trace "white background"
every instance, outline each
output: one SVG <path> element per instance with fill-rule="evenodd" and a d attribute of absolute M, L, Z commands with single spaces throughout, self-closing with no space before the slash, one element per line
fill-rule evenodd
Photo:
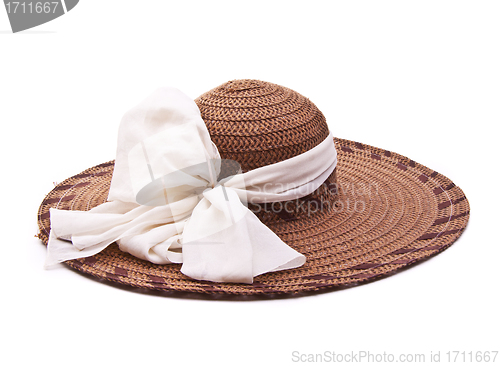
<path fill-rule="evenodd" d="M 500 3 L 493 1 L 308 1 L 196 2 L 192 1 L 81 1 L 72 11 L 50 23 L 13 35 L 5 11 L 0 8 L 0 88 L 2 227 L 0 275 L 2 288 L 0 364 L 87 365 L 247 364 L 293 365 L 292 353 L 354 352 L 421 353 L 440 352 L 444 364 L 446 351 L 500 351 L 498 279 L 499 254 L 498 223 L 498 126 L 500 119 Z M 287 86 L 310 98 L 324 113 L 334 135 L 395 151 L 445 174 L 464 190 L 472 207 L 468 229 L 452 247 L 428 261 L 390 278 L 347 290 L 296 299 L 245 302 L 189 300 L 136 294 L 93 281 L 65 268 L 43 271 L 45 248 L 37 238 L 36 209 L 55 183 L 87 168 L 114 158 L 117 128 L 123 114 L 159 86 L 174 85 L 193 98 L 224 82 L 240 78 L 255 78 Z"/>

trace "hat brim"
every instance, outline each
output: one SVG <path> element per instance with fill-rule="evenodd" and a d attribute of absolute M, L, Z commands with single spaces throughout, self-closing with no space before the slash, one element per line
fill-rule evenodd
<path fill-rule="evenodd" d="M 338 154 L 337 176 L 338 186 L 338 201 L 335 207 L 317 212 L 299 220 L 278 222 L 269 227 L 289 245 L 306 256 L 306 264 L 295 269 L 264 274 L 256 277 L 253 284 L 216 283 L 194 280 L 181 273 L 179 264 L 158 265 L 142 260 L 122 251 L 114 243 L 96 256 L 64 262 L 69 266 L 85 274 L 133 289 L 168 295 L 196 294 L 204 298 L 220 299 L 225 297 L 246 299 L 268 297 L 294 296 L 334 290 L 382 278 L 433 256 L 449 247 L 463 233 L 469 218 L 469 204 L 462 190 L 446 177 L 401 155 L 357 142 L 335 138 L 335 143 Z M 113 172 L 113 161 L 88 169 L 58 184 L 43 200 L 38 213 L 39 237 L 46 245 L 50 230 L 49 208 L 86 211 L 106 201 Z"/>

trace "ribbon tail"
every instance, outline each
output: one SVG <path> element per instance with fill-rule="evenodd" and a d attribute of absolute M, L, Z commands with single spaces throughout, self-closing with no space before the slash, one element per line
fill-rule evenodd
<path fill-rule="evenodd" d="M 305 257 L 287 245 L 252 213 L 247 207 L 243 205 L 235 192 L 224 187 L 220 186 L 204 193 L 204 197 L 196 207 L 189 221 L 184 229 L 182 249 L 183 253 L 183 265 L 180 272 L 195 279 L 216 282 L 253 283 L 253 277 L 268 272 L 298 267 L 305 263 Z"/>
<path fill-rule="evenodd" d="M 300 267 L 306 262 L 306 257 L 292 248 L 284 242 L 271 230 L 264 224 L 259 219 L 254 213 L 249 210 L 245 219 L 247 223 L 248 231 L 253 247 L 253 277 L 257 276 L 261 274 Z"/>
<path fill-rule="evenodd" d="M 159 264 L 177 263 L 182 262 L 182 254 L 180 253 L 179 234 L 183 229 L 185 219 L 198 199 L 194 198 L 173 204 L 169 206 L 150 207 L 116 201 L 105 203 L 89 211 L 74 211 L 50 209 L 51 230 L 49 237 L 45 268 L 69 260 L 93 256 L 115 242 L 119 245 L 120 249 L 142 259 Z M 175 205 L 181 205 L 176 210 Z M 171 211 L 177 212 L 175 216 Z"/>
<path fill-rule="evenodd" d="M 97 207 L 95 211 L 70 211 L 66 210 L 50 209 L 50 216 L 51 228 L 47 248 L 47 254 L 44 267 L 49 268 L 59 263 L 70 260 L 92 256 L 98 253 L 114 242 L 120 236 L 119 225 L 123 226 L 135 216 L 140 215 L 139 211 L 145 211 L 141 208 L 138 210 L 131 210 L 123 215 L 116 202 L 112 203 L 106 203 Z M 126 204 L 120 209 L 124 210 L 131 209 L 130 204 Z"/>
<path fill-rule="evenodd" d="M 59 263 L 70 260 L 89 257 L 99 253 L 113 242 L 103 243 L 82 249 L 78 249 L 71 241 L 57 238 L 51 229 L 49 236 L 47 254 L 44 266 L 47 269 L 52 267 Z"/>

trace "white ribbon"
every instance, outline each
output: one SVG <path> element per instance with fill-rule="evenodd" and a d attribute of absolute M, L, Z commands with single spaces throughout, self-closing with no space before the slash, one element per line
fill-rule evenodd
<path fill-rule="evenodd" d="M 121 250 L 156 264 L 183 263 L 181 272 L 194 279 L 218 282 L 252 283 L 255 276 L 268 272 L 299 267 L 305 263 L 305 257 L 287 245 L 265 225 L 245 206 L 245 202 L 260 203 L 293 200 L 310 194 L 320 186 L 336 167 L 337 155 L 331 135 L 314 148 L 293 158 L 217 181 L 221 166 L 220 156 L 210 137 L 197 105 L 177 89 L 166 88 L 158 90 L 125 115 L 120 125 L 116 160 L 107 202 L 88 211 L 73 211 L 50 209 L 51 230 L 45 267 L 64 261 L 95 255 L 115 241 Z"/>

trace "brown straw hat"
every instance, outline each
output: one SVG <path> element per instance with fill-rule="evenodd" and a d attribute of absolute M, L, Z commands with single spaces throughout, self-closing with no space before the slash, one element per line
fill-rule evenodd
<path fill-rule="evenodd" d="M 69 266 L 81 272 L 109 281 L 158 293 L 177 294 L 196 293 L 208 298 L 239 298 L 284 295 L 299 295 L 340 288 L 380 278 L 435 255 L 450 246 L 465 229 L 469 216 L 469 204 L 462 190 L 449 179 L 435 171 L 396 153 L 349 140 L 334 138 L 339 160 L 336 169 L 315 192 L 298 200 L 269 204 L 249 204 L 249 208 L 288 245 L 306 256 L 306 263 L 298 268 L 264 274 L 256 277 L 253 284 L 221 283 L 194 280 L 180 272 L 180 264 L 156 265 L 121 251 L 115 243 L 94 256 L 65 262 Z M 236 80 L 224 84 L 200 96 L 196 101 L 212 139 L 223 158 L 237 160 L 244 172 L 291 158 L 311 149 L 325 139 L 329 133 L 325 118 L 313 103 L 301 95 L 287 88 L 256 80 Z M 106 202 L 114 167 L 112 161 L 88 169 L 58 184 L 44 199 L 38 211 L 39 238 L 47 245 L 50 229 L 49 208 L 85 211 Z"/>

